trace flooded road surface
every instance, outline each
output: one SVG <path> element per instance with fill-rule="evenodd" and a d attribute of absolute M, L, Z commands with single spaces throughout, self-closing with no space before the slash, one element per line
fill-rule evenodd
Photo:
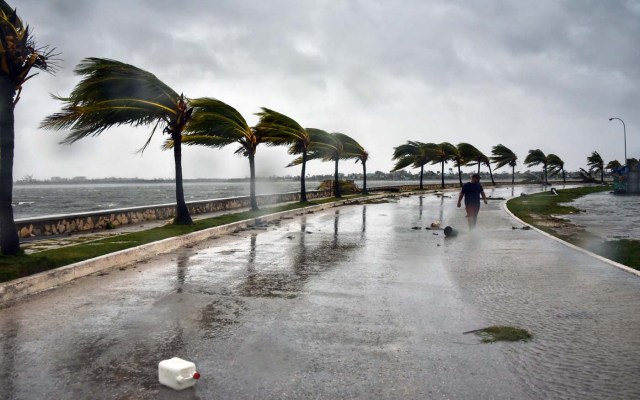
<path fill-rule="evenodd" d="M 449 198 L 432 195 L 401 197 L 389 203 L 352 205 L 284 220 L 278 224 L 215 239 L 139 264 L 92 276 L 0 310 L 0 399 L 82 398 L 129 399 L 344 399 L 406 399 L 451 398 L 459 399 L 640 398 L 640 384 L 635 379 L 640 371 L 640 278 L 569 249 L 534 232 L 511 229 L 515 222 L 502 210 L 502 201 L 492 201 L 481 209 L 477 230 L 469 234 L 463 210 L 457 209 L 453 192 Z M 179 392 L 158 385 L 157 362 L 175 356 L 195 362 L 202 377 L 195 387 Z M 512 325 L 528 329 L 535 335 L 532 343 L 480 344 L 478 337 L 461 333 L 491 325 Z M 461 231 L 457 238 L 445 240 L 441 231 L 424 229 L 437 219 Z M 495 197 L 512 195 L 509 188 L 487 192 Z"/>

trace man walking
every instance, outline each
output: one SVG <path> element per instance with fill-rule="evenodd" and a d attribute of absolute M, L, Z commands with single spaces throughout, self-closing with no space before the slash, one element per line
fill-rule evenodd
<path fill-rule="evenodd" d="M 482 186 L 479 182 L 480 178 L 479 174 L 472 174 L 471 181 L 464 184 L 460 192 L 457 204 L 457 207 L 460 208 L 462 199 L 464 198 L 468 221 L 469 228 L 472 229 L 476 226 L 477 217 L 480 207 L 480 196 L 487 205 L 487 200 Z"/>

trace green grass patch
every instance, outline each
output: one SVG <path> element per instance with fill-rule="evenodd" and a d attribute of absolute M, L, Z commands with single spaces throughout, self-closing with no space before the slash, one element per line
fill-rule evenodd
<path fill-rule="evenodd" d="M 579 197 L 589 194 L 612 190 L 606 186 L 592 186 L 590 187 L 583 187 L 570 189 L 558 190 L 556 196 L 549 192 L 543 192 L 530 195 L 517 197 L 512 199 L 507 202 L 508 209 L 519 218 L 528 223 L 535 225 L 536 216 L 547 216 L 577 213 L 581 210 L 571 206 L 561 205 L 561 203 L 568 203 Z"/>
<path fill-rule="evenodd" d="M 26 276 L 123 250 L 169 238 L 249 219 L 258 218 L 270 214 L 298 209 L 314 205 L 324 204 L 344 200 L 365 197 L 365 195 L 343 196 L 341 199 L 331 198 L 318 199 L 311 202 L 299 203 L 291 203 L 279 206 L 265 208 L 258 211 L 249 211 L 233 213 L 195 221 L 193 225 L 174 225 L 170 224 L 142 231 L 124 234 L 75 245 L 48 250 L 27 255 L 7 256 L 0 255 L 0 283 Z"/>
<path fill-rule="evenodd" d="M 531 333 L 524 329 L 507 326 L 492 326 L 481 329 L 471 332 L 481 337 L 481 343 L 492 343 L 500 341 L 515 342 L 524 341 L 522 342 L 530 341 L 533 336 Z"/>

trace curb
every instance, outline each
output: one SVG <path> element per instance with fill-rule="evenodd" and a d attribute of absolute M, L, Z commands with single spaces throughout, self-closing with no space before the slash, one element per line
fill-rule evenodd
<path fill-rule="evenodd" d="M 147 259 L 157 255 L 170 252 L 184 246 L 238 231 L 246 228 L 292 216 L 300 216 L 311 211 L 319 211 L 329 208 L 352 204 L 359 202 L 364 199 L 360 198 L 349 199 L 274 213 L 255 218 L 240 221 L 154 242 L 108 254 L 14 280 L 6 282 L 0 284 L 0 306 L 14 302 L 24 297 L 55 288 L 79 278 L 110 268 L 129 264 Z M 365 200 L 369 200 L 393 196 L 398 194 L 381 194 L 366 197 Z"/>
<path fill-rule="evenodd" d="M 640 276 L 640 271 L 627 266 L 604 257 L 585 249 L 565 241 L 546 232 L 534 226 L 523 221 L 513 214 L 507 207 L 507 202 L 513 198 L 515 198 L 515 196 L 504 201 L 503 206 L 503 210 L 514 219 L 524 225 L 529 227 L 542 235 L 561 243 L 570 248 L 576 250 L 592 257 L 612 266 L 620 269 L 637 276 Z"/>

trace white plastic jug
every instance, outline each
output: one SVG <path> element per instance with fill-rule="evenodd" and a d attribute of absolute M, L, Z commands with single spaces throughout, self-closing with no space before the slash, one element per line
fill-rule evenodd
<path fill-rule="evenodd" d="M 175 357 L 170 359 L 161 361 L 158 367 L 159 382 L 164 385 L 176 390 L 181 390 L 193 386 L 200 377 L 200 374 L 196 371 L 196 367 L 194 363 Z"/>

